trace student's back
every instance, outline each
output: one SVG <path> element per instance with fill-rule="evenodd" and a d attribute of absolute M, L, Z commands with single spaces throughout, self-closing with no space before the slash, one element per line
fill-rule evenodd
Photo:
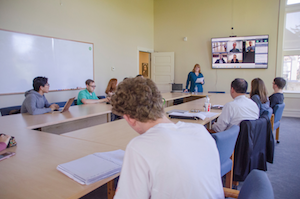
<path fill-rule="evenodd" d="M 119 190 L 115 198 L 149 198 L 151 195 L 151 199 L 180 198 L 210 198 L 215 199 L 224 197 L 221 180 L 219 155 L 213 138 L 202 125 L 179 122 L 177 124 L 171 123 L 161 123 L 153 127 L 143 134 L 133 139 L 128 145 L 126 149 L 125 158 L 118 186 Z M 139 187 L 133 187 L 131 186 L 139 184 Z M 129 192 L 130 188 L 135 191 Z"/>

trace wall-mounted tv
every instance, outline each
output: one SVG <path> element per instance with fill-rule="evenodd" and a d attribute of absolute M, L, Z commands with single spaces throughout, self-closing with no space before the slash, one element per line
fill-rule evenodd
<path fill-rule="evenodd" d="M 253 36 L 235 37 L 213 38 L 211 39 L 212 49 L 212 69 L 243 69 L 247 68 L 254 69 L 268 69 L 268 47 L 269 35 L 261 35 L 259 36 Z"/>

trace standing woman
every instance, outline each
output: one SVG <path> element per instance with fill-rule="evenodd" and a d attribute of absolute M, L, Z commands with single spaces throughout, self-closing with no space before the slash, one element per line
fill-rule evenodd
<path fill-rule="evenodd" d="M 114 78 L 110 79 L 110 80 L 105 91 L 105 92 L 109 98 L 115 93 L 117 86 L 117 79 L 115 78 Z"/>
<path fill-rule="evenodd" d="M 190 83 L 190 87 L 189 91 L 191 92 L 194 92 L 195 90 L 195 86 L 197 86 L 198 90 L 198 92 L 203 92 L 203 88 L 202 86 L 205 82 L 204 83 L 204 79 L 201 81 L 196 83 L 196 82 L 198 78 L 202 78 L 204 77 L 202 73 L 201 74 L 201 69 L 199 64 L 196 64 L 193 69 L 188 75 L 187 80 L 186 87 L 187 88 L 183 91 L 186 92 L 188 91 L 189 82 Z"/>
<path fill-rule="evenodd" d="M 256 78 L 252 80 L 251 85 L 250 97 L 257 105 L 260 111 L 260 116 L 262 115 L 264 111 L 266 111 L 270 109 L 269 102 L 269 100 L 267 96 L 267 90 L 263 81 L 259 78 Z"/>

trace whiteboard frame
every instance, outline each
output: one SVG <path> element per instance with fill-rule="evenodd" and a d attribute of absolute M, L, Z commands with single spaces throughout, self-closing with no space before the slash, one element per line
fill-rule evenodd
<path fill-rule="evenodd" d="M 43 37 L 53 39 L 58 39 L 68 41 L 83 43 L 90 44 L 93 46 L 93 53 L 92 51 L 93 57 L 93 79 L 95 82 L 95 71 L 94 54 L 94 43 L 90 42 L 79 41 L 77 40 L 67 39 L 63 38 L 55 37 L 48 36 L 35 34 L 27 33 L 16 31 L 9 30 L 0 28 L 1 31 L 5 31 L 13 33 L 17 33 L 26 35 L 35 36 Z M 77 89 L 72 89 L 54 90 L 49 90 L 49 92 L 67 91 L 81 90 L 85 88 L 75 88 Z M 0 96 L 11 95 L 24 94 L 26 91 L 22 92 L 6 93 L 0 93 Z"/>

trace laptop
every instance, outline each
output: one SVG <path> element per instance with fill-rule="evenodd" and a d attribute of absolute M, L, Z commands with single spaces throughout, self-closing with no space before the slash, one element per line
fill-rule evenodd
<path fill-rule="evenodd" d="M 72 104 L 75 99 L 75 97 L 71 98 L 66 102 L 66 103 L 64 107 L 58 109 L 60 110 L 57 110 L 61 112 L 59 113 L 61 113 L 65 112 L 69 110 L 69 108 Z"/>
<path fill-rule="evenodd" d="M 183 92 L 183 84 L 174 84 L 176 83 L 172 84 L 172 89 L 171 93 L 178 92 Z"/>

